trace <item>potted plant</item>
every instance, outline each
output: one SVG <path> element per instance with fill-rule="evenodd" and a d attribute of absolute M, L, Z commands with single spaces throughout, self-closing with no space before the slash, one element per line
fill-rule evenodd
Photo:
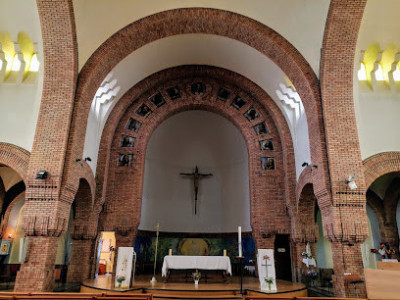
<path fill-rule="evenodd" d="M 308 270 L 307 270 L 306 274 L 305 274 L 307 278 L 309 278 L 312 287 L 315 286 L 315 282 L 314 282 L 317 277 L 318 274 L 316 269 L 310 269 Z"/>
<path fill-rule="evenodd" d="M 201 273 L 196 269 L 196 272 L 192 273 L 192 276 L 194 280 L 196 286 L 197 284 L 198 286 L 199 281 L 201 277 Z"/>
<path fill-rule="evenodd" d="M 117 276 L 118 288 L 120 288 L 122 283 L 125 279 L 125 276 L 123 275 L 119 275 Z"/>

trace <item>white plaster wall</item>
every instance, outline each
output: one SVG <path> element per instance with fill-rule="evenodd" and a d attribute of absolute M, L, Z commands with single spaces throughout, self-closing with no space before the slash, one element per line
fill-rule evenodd
<path fill-rule="evenodd" d="M 31 151 L 35 132 L 42 92 L 43 72 L 43 68 L 41 64 L 37 80 L 34 84 L 14 84 L 0 83 L 0 141 L 10 143 Z M 0 31 L 8 31 L 13 41 L 17 41 L 18 31 L 24 31 L 29 35 L 33 42 L 38 44 L 38 50 L 39 62 L 43 61 L 42 55 L 43 51 L 42 41 L 39 17 L 35 0 L 2 0 L 0 3 Z"/>
<path fill-rule="evenodd" d="M 365 159 L 377 153 L 389 151 L 400 151 L 400 93 L 380 92 L 359 92 L 357 122 L 362 159 Z"/>
<path fill-rule="evenodd" d="M 359 87 L 357 76 L 357 72 L 360 67 L 360 52 L 367 49 L 370 44 L 374 43 L 378 43 L 383 51 L 388 45 L 393 43 L 400 46 L 400 24 L 398 16 L 400 9 L 400 1 L 396 0 L 369 0 L 367 3 L 360 28 L 355 57 L 354 74 L 354 98 L 361 152 L 362 158 L 364 159 L 381 152 L 390 151 L 400 151 L 400 120 L 399 116 L 400 110 L 400 92 L 380 91 L 367 91 Z"/>
<path fill-rule="evenodd" d="M 79 47 L 79 63 L 80 69 L 90 56 L 103 42 L 120 29 L 137 20 L 156 13 L 166 10 L 189 7 L 205 7 L 219 9 L 234 12 L 251 18 L 272 28 L 293 44 L 306 59 L 318 76 L 320 53 L 327 14 L 329 8 L 330 0 L 251 0 L 244 1 L 240 0 L 167 0 L 154 0 L 150 1 L 142 0 L 131 1 L 127 0 L 73 0 L 77 29 L 77 36 Z"/>
<path fill-rule="evenodd" d="M 378 220 L 375 213 L 369 205 L 367 205 L 366 208 L 369 225 L 369 235 L 365 241 L 361 245 L 361 249 L 364 268 L 372 268 L 377 269 L 376 262 L 377 260 L 381 260 L 380 256 L 369 251 L 373 248 L 378 250 L 381 239 Z"/>
<path fill-rule="evenodd" d="M 153 230 L 159 222 L 161 231 L 176 232 L 237 232 L 237 226 L 241 225 L 243 231 L 251 231 L 250 222 L 250 214 L 248 156 L 247 147 L 241 134 L 235 126 L 219 115 L 203 111 L 190 111 L 175 115 L 163 122 L 154 132 L 150 139 L 146 154 L 141 221 L 138 229 L 147 230 Z M 200 173 L 213 173 L 212 177 L 201 179 L 200 183 L 198 201 L 198 215 L 194 215 L 194 196 L 193 179 L 181 177 L 178 173 L 192 173 L 197 164 Z"/>
<path fill-rule="evenodd" d="M 295 156 L 296 176 L 297 180 L 304 168 L 302 165 L 305 162 L 312 164 L 311 159 L 310 146 L 308 130 L 308 125 L 306 115 L 307 114 L 303 113 L 297 122 L 296 127 L 296 134 L 294 146 Z"/>
<path fill-rule="evenodd" d="M 332 254 L 331 243 L 324 237 L 323 232 L 322 217 L 321 212 L 322 211 L 318 210 L 317 217 L 317 222 L 319 230 L 319 237 L 320 237 L 316 244 L 316 250 L 317 264 L 318 268 L 327 268 L 332 269 L 333 267 L 333 259 Z"/>

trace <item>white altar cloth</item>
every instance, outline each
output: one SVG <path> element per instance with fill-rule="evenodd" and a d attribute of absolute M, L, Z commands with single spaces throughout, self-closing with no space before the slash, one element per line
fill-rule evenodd
<path fill-rule="evenodd" d="M 165 256 L 162 268 L 162 276 L 165 277 L 169 269 L 187 269 L 210 270 L 224 270 L 227 274 L 231 275 L 232 274 L 230 258 L 227 256 L 181 256 L 173 255 L 171 256 Z"/>

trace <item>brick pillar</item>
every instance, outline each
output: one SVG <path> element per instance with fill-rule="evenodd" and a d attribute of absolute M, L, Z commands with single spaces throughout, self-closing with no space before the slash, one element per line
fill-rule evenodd
<path fill-rule="evenodd" d="M 93 247 L 94 241 L 89 239 L 90 240 L 73 240 L 72 248 L 71 259 L 68 269 L 67 278 L 67 282 L 82 282 L 90 277 L 90 272 L 94 253 L 94 249 Z"/>
<path fill-rule="evenodd" d="M 271 234 L 264 235 L 260 233 L 256 232 L 253 232 L 253 238 L 255 243 L 256 249 L 274 249 L 275 235 Z"/>
<path fill-rule="evenodd" d="M 338 297 L 356 297 L 356 293 L 353 284 L 348 281 L 358 278 L 364 280 L 363 271 L 364 273 L 360 243 L 352 244 L 343 244 L 339 242 L 331 243 L 334 266 L 334 274 L 332 277 L 335 290 L 335 295 Z M 366 291 L 364 283 L 356 283 L 357 293 L 357 297 L 366 298 Z"/>
<path fill-rule="evenodd" d="M 29 236 L 29 243 L 27 253 L 26 262 L 21 265 L 21 268 L 17 275 L 14 291 L 16 292 L 53 291 L 55 282 L 54 276 L 55 262 L 58 245 L 58 237 L 38 236 Z"/>

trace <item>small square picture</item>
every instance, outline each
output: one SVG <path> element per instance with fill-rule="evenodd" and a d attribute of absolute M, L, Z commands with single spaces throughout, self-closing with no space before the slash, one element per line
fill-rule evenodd
<path fill-rule="evenodd" d="M 133 163 L 133 154 L 120 154 L 119 157 L 118 162 L 118 166 L 126 166 L 131 167 Z"/>
<path fill-rule="evenodd" d="M 258 118 L 260 116 L 256 110 L 252 107 L 243 115 L 250 121 L 251 121 Z"/>
<path fill-rule="evenodd" d="M 242 98 L 240 96 L 236 96 L 234 100 L 232 101 L 231 105 L 235 107 L 236 109 L 240 109 L 242 107 L 246 104 L 246 101 Z"/>
<path fill-rule="evenodd" d="M 257 135 L 259 135 L 263 134 L 268 133 L 268 130 L 266 124 L 265 126 L 265 122 L 261 122 L 263 123 L 258 124 L 253 127 Z"/>
<path fill-rule="evenodd" d="M 174 87 L 169 88 L 165 91 L 167 91 L 168 95 L 172 101 L 173 100 L 174 100 L 181 97 L 180 90 L 178 86 L 176 86 Z"/>
<path fill-rule="evenodd" d="M 274 157 L 261 157 L 261 169 L 264 170 L 271 170 L 275 169 Z"/>
<path fill-rule="evenodd" d="M 150 97 L 150 101 L 155 105 L 158 107 L 160 107 L 166 103 L 165 99 L 164 98 L 160 92 L 154 95 L 155 96 Z"/>
<path fill-rule="evenodd" d="M 273 146 L 272 139 L 269 139 L 265 140 L 259 141 L 261 151 L 262 150 L 274 150 Z"/>
<path fill-rule="evenodd" d="M 137 109 L 136 113 L 144 117 L 146 117 L 152 113 L 152 111 L 146 104 L 142 104 L 138 110 Z"/>
<path fill-rule="evenodd" d="M 224 88 L 220 88 L 218 91 L 217 95 L 217 99 L 224 101 L 226 101 L 229 97 L 231 93 L 230 91 Z"/>
<path fill-rule="evenodd" d="M 122 138 L 120 145 L 120 147 L 134 147 L 134 146 L 136 139 L 135 137 L 123 135 Z"/>
<path fill-rule="evenodd" d="M 10 250 L 11 241 L 9 240 L 1 240 L 0 249 L 0 255 L 8 255 Z"/>
<path fill-rule="evenodd" d="M 191 85 L 191 91 L 193 95 L 197 95 L 204 94 L 206 91 L 206 85 L 204 83 L 200 82 L 196 82 Z"/>
<path fill-rule="evenodd" d="M 142 123 L 132 118 L 130 118 L 126 127 L 126 129 L 136 131 L 134 132 L 138 132 L 142 124 Z"/>

